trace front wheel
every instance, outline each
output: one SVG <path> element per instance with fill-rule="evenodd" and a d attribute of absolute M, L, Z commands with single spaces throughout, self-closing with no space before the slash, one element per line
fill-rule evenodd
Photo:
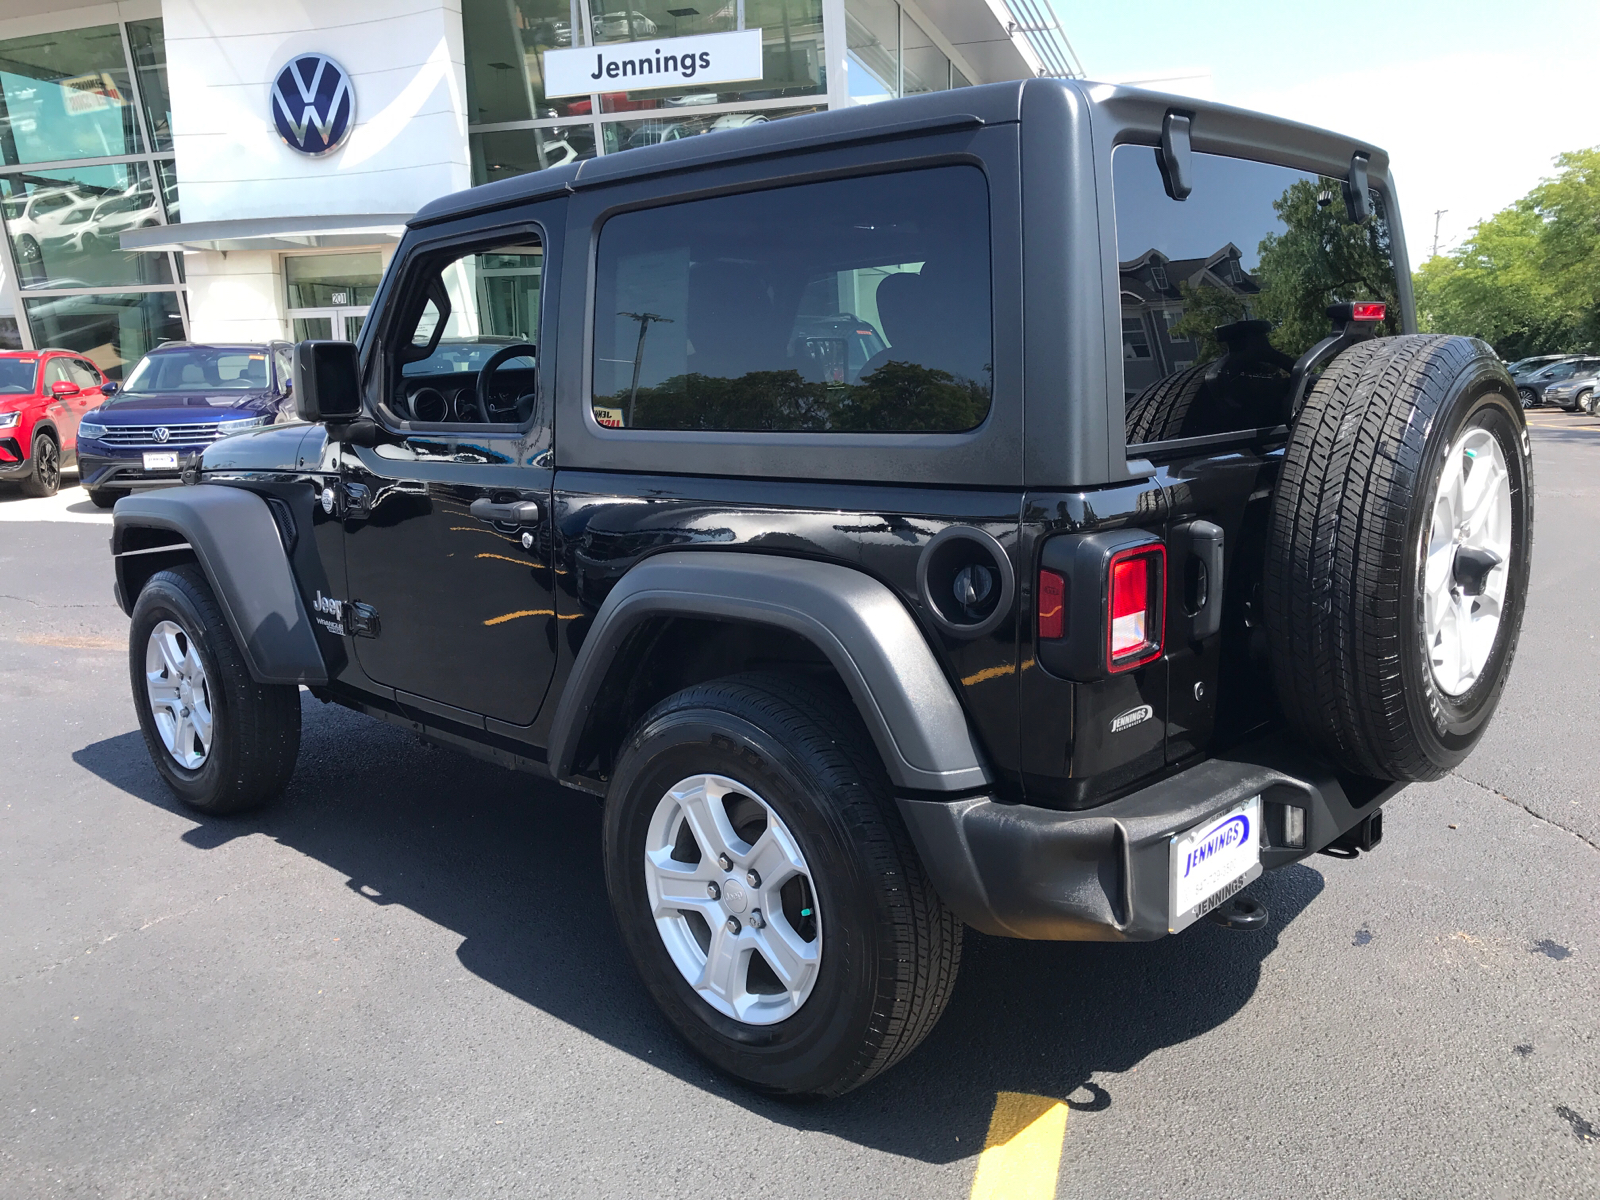
<path fill-rule="evenodd" d="M 957 975 L 962 926 L 934 892 L 894 805 L 888 779 L 846 697 L 786 676 L 748 675 L 695 686 L 673 695 L 647 713 L 623 749 L 605 806 L 604 846 L 608 891 L 624 943 L 654 999 L 682 1036 L 720 1071 L 772 1094 L 833 1096 L 851 1090 L 892 1066 L 927 1035 L 944 1009 Z"/>
<path fill-rule="evenodd" d="M 1574 411 L 1591 414 L 1594 412 L 1594 393 L 1587 390 L 1579 393 L 1575 399 Z"/>
<path fill-rule="evenodd" d="M 1518 396 L 1522 409 L 1528 409 L 1534 407 L 1537 402 L 1537 395 L 1532 389 L 1526 388 L 1518 388 Z"/>
<path fill-rule="evenodd" d="M 257 807 L 277 797 L 293 772 L 301 730 L 298 689 L 290 685 L 267 685 L 254 682 L 202 571 L 192 564 L 156 573 L 144 586 L 135 604 L 130 629 L 130 671 L 134 701 L 144 739 L 155 767 L 181 801 L 208 814 L 228 814 Z"/>
<path fill-rule="evenodd" d="M 25 495 L 41 498 L 55 495 L 59 487 L 61 470 L 59 449 L 55 441 L 48 433 L 40 432 L 34 438 L 30 462 L 32 469 L 21 485 Z"/>
<path fill-rule="evenodd" d="M 128 489 L 98 488 L 87 488 L 88 497 L 93 505 L 98 508 L 105 509 L 112 509 L 117 501 L 129 494 Z"/>

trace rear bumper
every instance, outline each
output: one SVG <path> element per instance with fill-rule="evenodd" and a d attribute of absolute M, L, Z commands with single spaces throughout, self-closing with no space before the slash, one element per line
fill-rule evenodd
<path fill-rule="evenodd" d="M 1264 870 L 1285 866 L 1327 846 L 1368 817 L 1405 785 L 1339 778 L 1323 761 L 1278 739 L 1264 739 L 1226 757 L 1208 760 L 1123 798 L 1091 810 L 1068 812 L 999 803 L 986 795 L 949 801 L 899 798 L 898 803 L 923 862 L 943 900 L 968 924 L 993 935 L 1046 940 L 1115 941 L 1155 939 L 1169 932 L 1169 850 L 1171 839 L 1259 794 L 1263 801 L 1263 824 L 1269 835 L 1260 855 Z M 1291 848 L 1271 843 L 1281 826 L 1282 804 L 1305 809 L 1306 846 Z"/>

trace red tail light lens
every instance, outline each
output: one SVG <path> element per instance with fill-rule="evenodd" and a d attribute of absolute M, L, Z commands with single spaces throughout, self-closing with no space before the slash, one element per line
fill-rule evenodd
<path fill-rule="evenodd" d="M 1384 320 L 1386 315 L 1386 302 L 1353 302 L 1351 310 L 1353 320 L 1368 322 L 1380 322 Z"/>
<path fill-rule="evenodd" d="M 1165 552 L 1162 546 L 1145 546 L 1113 556 L 1110 563 L 1108 669 L 1114 672 L 1129 670 L 1160 656 L 1164 638 L 1164 613 L 1163 609 Z"/>
<path fill-rule="evenodd" d="M 1065 600 L 1066 584 L 1063 576 L 1051 570 L 1041 570 L 1039 574 L 1038 593 L 1038 636 L 1042 639 L 1059 639 L 1065 635 Z"/>

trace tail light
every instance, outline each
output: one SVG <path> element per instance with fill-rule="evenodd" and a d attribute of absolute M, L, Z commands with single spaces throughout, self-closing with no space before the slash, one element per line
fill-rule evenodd
<path fill-rule="evenodd" d="M 1163 607 L 1165 555 L 1164 547 L 1157 544 L 1113 554 L 1110 562 L 1108 595 L 1109 605 L 1107 668 L 1112 672 L 1127 671 L 1150 661 L 1161 654 L 1164 637 Z"/>
<path fill-rule="evenodd" d="M 1161 656 L 1164 647 L 1166 544 L 1145 530 L 1126 529 L 1089 534 L 1068 534 L 1047 539 L 1042 550 L 1037 580 L 1037 652 L 1040 665 L 1057 676 L 1087 682 L 1135 669 Z"/>
<path fill-rule="evenodd" d="M 1366 322 L 1380 322 L 1384 320 L 1386 315 L 1386 302 L 1352 302 L 1351 311 L 1351 319 Z"/>
<path fill-rule="evenodd" d="M 1038 634 L 1041 639 L 1059 639 L 1065 634 L 1065 604 L 1066 582 L 1062 575 L 1047 569 L 1042 569 L 1039 574 L 1038 599 Z"/>

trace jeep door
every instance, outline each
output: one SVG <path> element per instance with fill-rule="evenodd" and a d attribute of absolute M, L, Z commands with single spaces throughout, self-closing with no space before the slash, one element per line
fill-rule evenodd
<path fill-rule="evenodd" d="M 477 729 L 529 726 L 540 708 L 552 672 L 557 626 L 553 600 L 549 501 L 551 422 L 545 388 L 557 306 L 540 303 L 555 275 L 553 230 L 559 229 L 561 203 L 526 207 L 486 230 L 482 218 L 408 236 L 364 336 L 364 377 L 381 432 L 341 446 L 341 497 L 355 653 L 363 671 L 405 707 Z M 484 367 L 493 369 L 480 397 Z"/>

